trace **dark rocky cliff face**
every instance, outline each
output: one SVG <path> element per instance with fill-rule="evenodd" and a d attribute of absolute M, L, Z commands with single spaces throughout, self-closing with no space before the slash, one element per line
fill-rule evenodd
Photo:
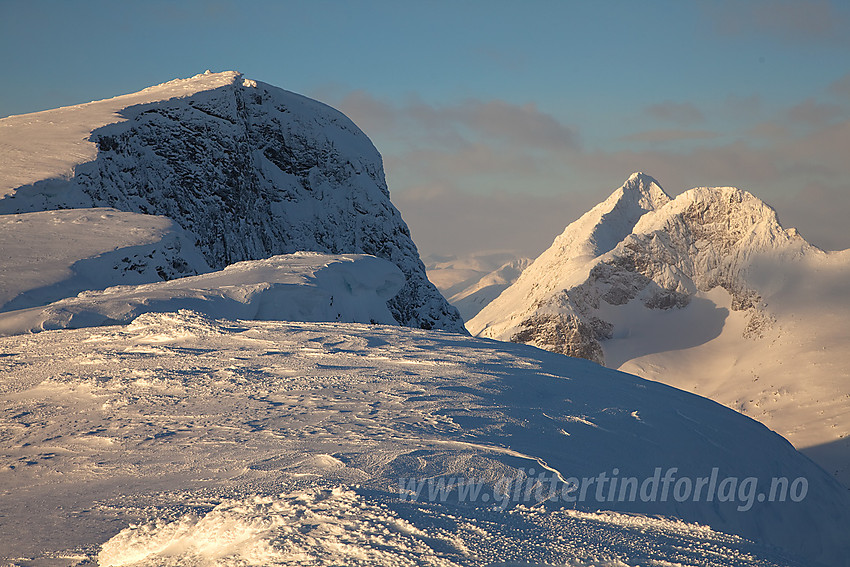
<path fill-rule="evenodd" d="M 99 128 L 91 135 L 99 150 L 96 160 L 76 167 L 75 176 L 58 188 L 56 180 L 21 188 L 13 202 L 0 203 L 0 213 L 87 206 L 113 207 L 122 210 L 169 217 L 196 237 L 196 245 L 214 269 L 236 262 L 303 250 L 330 253 L 366 253 L 390 260 L 402 270 L 408 283 L 388 304 L 395 319 L 402 325 L 466 333 L 460 316 L 429 281 L 406 225 L 389 197 L 380 155 L 366 135 L 341 113 L 316 101 L 235 75 L 231 84 L 187 97 L 129 107 L 121 112 L 126 121 Z"/>

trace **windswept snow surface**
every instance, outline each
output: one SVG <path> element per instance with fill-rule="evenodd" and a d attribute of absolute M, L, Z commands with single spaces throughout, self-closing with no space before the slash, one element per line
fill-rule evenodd
<path fill-rule="evenodd" d="M 128 285 L 160 281 L 207 272 L 211 269 L 188 235 L 173 221 L 164 217 L 136 214 L 103 208 L 99 209 L 76 209 L 5 215 L 0 215 L 0 312 L 38 306 L 88 290 L 99 290 L 118 284 Z"/>
<path fill-rule="evenodd" d="M 850 277 L 850 252 L 824 252 L 807 243 L 794 229 L 783 229 L 774 210 L 748 192 L 729 187 L 691 189 L 670 201 L 653 179 L 638 172 L 604 202 L 567 227 L 550 248 L 529 266 L 518 280 L 467 324 L 472 334 L 524 343 L 584 358 L 706 396 L 758 420 L 783 435 L 850 488 L 850 301 L 847 294 Z"/>
<path fill-rule="evenodd" d="M 829 476 L 765 427 L 714 402 L 653 382 L 522 345 L 500 343 L 442 332 L 376 325 L 213 320 L 188 311 L 144 314 L 127 326 L 66 330 L 0 338 L 0 518 L 0 558 L 22 565 L 66 565 L 96 561 L 101 565 L 440 565 L 539 564 L 633 566 L 642 565 L 849 565 L 850 495 Z M 648 482 L 647 499 L 609 497 L 610 481 L 596 493 L 600 475 Z M 760 498 L 775 476 L 793 481 L 798 499 Z M 686 484 L 711 475 L 716 468 L 717 485 L 697 498 L 678 498 Z M 662 473 L 676 481 L 663 496 L 656 479 Z M 575 481 L 586 487 L 584 497 L 564 489 Z M 460 478 L 480 490 L 461 492 Z"/>
<path fill-rule="evenodd" d="M 158 85 L 134 94 L 43 112 L 0 119 L 0 215 L 73 208 L 110 207 L 123 211 L 169 217 L 189 234 L 209 265 L 218 270 L 232 263 L 307 250 L 331 254 L 369 254 L 389 260 L 402 270 L 407 282 L 388 304 L 393 316 L 401 325 L 466 332 L 460 317 L 428 280 L 407 226 L 390 200 L 381 157 L 368 137 L 343 114 L 317 101 L 230 72 L 205 74 Z"/>
<path fill-rule="evenodd" d="M 182 309 L 192 309 L 212 317 L 257 320 L 332 321 L 396 324 L 386 304 L 404 285 L 404 276 L 395 265 L 373 256 L 359 255 L 326 255 L 307 252 L 233 264 L 218 272 L 151 284 L 112 287 L 102 291 L 90 291 L 40 307 L 0 313 L 0 335 L 11 335 L 66 328 L 78 328 L 130 322 L 144 312 L 173 312 Z"/>

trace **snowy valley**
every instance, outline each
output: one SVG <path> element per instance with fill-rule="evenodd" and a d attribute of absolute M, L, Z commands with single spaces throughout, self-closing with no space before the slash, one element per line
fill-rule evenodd
<path fill-rule="evenodd" d="M 848 340 L 841 301 L 826 302 L 846 281 L 847 254 L 821 252 L 779 225 L 766 206 L 739 190 L 696 190 L 671 200 L 650 177 L 638 175 L 571 227 L 534 263 L 496 255 L 468 261 L 429 259 L 428 268 L 469 321 L 468 326 L 429 280 L 409 230 L 390 200 L 380 156 L 366 135 L 343 115 L 320 103 L 229 72 L 201 74 L 112 99 L 0 120 L 0 490 L 0 562 L 13 565 L 572 565 L 850 566 L 850 491 L 769 427 L 799 446 L 834 439 L 847 425 L 846 360 L 837 357 Z M 794 379 L 802 363 L 818 369 L 804 386 Z M 780 367 L 787 353 L 798 366 Z M 598 361 L 653 380 L 603 367 Z"/>

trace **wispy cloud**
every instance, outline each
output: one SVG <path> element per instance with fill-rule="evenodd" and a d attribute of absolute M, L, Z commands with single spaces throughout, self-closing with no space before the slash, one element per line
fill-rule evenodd
<path fill-rule="evenodd" d="M 850 121 L 839 103 L 821 101 L 822 92 L 783 109 L 766 107 L 759 96 L 736 95 L 720 101 L 708 112 L 688 103 L 667 101 L 645 108 L 647 115 L 672 127 L 642 130 L 590 148 L 580 144 L 580 132 L 532 104 L 519 105 L 499 100 L 469 100 L 447 105 L 429 104 L 414 96 L 395 102 L 378 99 L 365 92 L 349 92 L 330 100 L 370 134 L 383 154 L 393 199 L 409 224 L 420 249 L 427 253 L 469 253 L 490 250 L 515 250 L 518 254 L 533 255 L 543 250 L 564 227 L 610 193 L 633 171 L 644 171 L 656 177 L 672 195 L 696 186 L 736 186 L 749 190 L 776 207 L 785 221 L 795 224 L 805 236 L 824 248 L 850 247 L 844 223 L 835 220 L 850 213 L 850 201 L 833 196 L 850 194 L 850 164 L 845 153 L 850 144 Z M 696 127 L 731 123 L 732 129 Z M 830 222 L 818 222 L 818 210 L 822 217 Z"/>
<path fill-rule="evenodd" d="M 453 139 L 456 144 L 472 144 L 481 143 L 507 145 L 520 149 L 524 147 L 541 148 L 552 150 L 576 150 L 579 146 L 578 137 L 574 129 L 562 123 L 551 115 L 541 111 L 532 103 L 519 105 L 499 100 L 481 100 L 469 99 L 452 105 L 435 105 L 426 103 L 415 97 L 410 97 L 405 103 L 396 103 L 378 99 L 362 91 L 355 91 L 342 96 L 335 104 L 354 120 L 372 132 L 380 133 L 399 128 L 406 128 L 410 138 L 417 138 L 421 145 L 443 146 L 447 139 Z"/>
<path fill-rule="evenodd" d="M 655 119 L 683 125 L 701 122 L 704 120 L 704 115 L 696 106 L 690 103 L 685 103 L 670 101 L 664 101 L 647 107 L 646 111 L 648 115 Z"/>
<path fill-rule="evenodd" d="M 836 96 L 850 100 L 850 72 L 831 84 L 828 89 L 828 92 Z"/>
<path fill-rule="evenodd" d="M 847 13 L 837 8 L 838 4 L 827 0 L 811 0 L 804 2 L 796 0 L 752 0 L 745 2 L 726 0 L 717 2 L 705 2 L 700 5 L 716 33 L 732 36 L 751 36 L 755 34 L 763 34 L 784 42 L 815 42 L 840 41 L 845 42 L 849 39 L 842 33 L 848 26 Z"/>
<path fill-rule="evenodd" d="M 669 129 L 663 129 L 659 130 L 650 130 L 627 135 L 620 138 L 620 141 L 629 142 L 635 142 L 655 144 L 662 144 L 672 142 L 679 142 L 699 140 L 708 140 L 717 138 L 720 135 L 716 132 L 705 130 Z"/>
<path fill-rule="evenodd" d="M 813 126 L 821 126 L 832 122 L 838 118 L 845 116 L 845 112 L 841 106 L 835 104 L 821 103 L 809 98 L 789 109 L 788 116 L 792 121 L 802 123 Z"/>
<path fill-rule="evenodd" d="M 472 253 L 507 251 L 517 255 L 536 256 L 548 247 L 565 226 L 596 204 L 598 195 L 588 191 L 577 195 L 565 192 L 557 195 L 538 195 L 531 193 L 494 192 L 484 195 L 470 193 L 450 183 L 420 185 L 393 196 L 393 200 L 402 212 L 405 220 L 411 228 L 414 240 L 421 251 L 449 253 L 460 256 Z"/>

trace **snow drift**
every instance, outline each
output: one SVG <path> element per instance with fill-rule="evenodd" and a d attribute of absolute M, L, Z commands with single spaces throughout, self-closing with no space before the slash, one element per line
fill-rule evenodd
<path fill-rule="evenodd" d="M 39 306 L 88 290 L 101 290 L 109 286 L 148 283 L 204 273 L 212 270 L 194 245 L 194 239 L 168 218 L 117 211 L 113 208 L 94 209 L 72 209 L 20 214 L 0 215 L 0 308 L 0 312 Z"/>
<path fill-rule="evenodd" d="M 117 286 L 101 291 L 90 291 L 40 307 L 0 313 L 0 336 L 68 328 L 77 328 L 130 322 L 141 314 L 149 312 L 176 312 L 182 309 L 190 309 L 217 318 L 256 320 L 327 321 L 396 324 L 386 304 L 404 285 L 404 277 L 398 268 L 385 260 L 365 255 L 324 255 L 316 253 L 301 253 L 233 264 L 221 271 L 164 282 L 131 286 Z"/>

